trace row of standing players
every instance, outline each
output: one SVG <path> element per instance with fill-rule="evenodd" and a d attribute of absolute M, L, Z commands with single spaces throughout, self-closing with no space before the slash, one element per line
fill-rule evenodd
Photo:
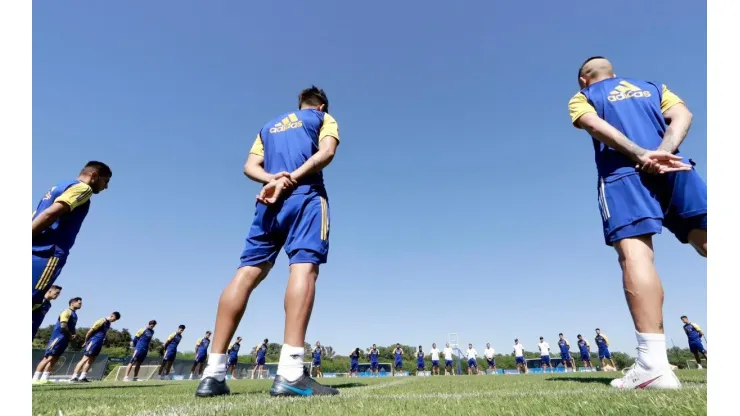
<path fill-rule="evenodd" d="M 50 374 L 60 356 L 64 353 L 70 341 L 76 337 L 77 312 L 82 306 L 82 298 L 76 297 L 69 301 L 69 307 L 59 315 L 43 357 L 36 369 L 33 380 L 42 383 L 47 382 Z M 86 334 L 83 344 L 83 357 L 76 366 L 70 382 L 88 382 L 87 373 L 102 350 L 107 332 L 112 323 L 120 319 L 120 312 L 114 311 L 109 316 L 95 321 Z M 134 352 L 126 370 L 124 381 L 137 381 L 140 366 L 146 359 L 157 321 L 151 319 L 146 327 L 137 332 L 131 343 Z M 430 356 L 432 374 L 439 375 L 440 353 L 445 357 L 445 375 L 453 374 L 453 350 L 448 343 L 443 351 L 439 351 L 434 342 L 429 353 L 425 353 L 421 345 L 417 349 L 417 373 L 426 370 L 425 357 Z M 164 354 L 158 373 L 159 379 L 166 379 L 169 375 L 186 325 L 180 325 L 177 330 L 168 337 L 163 346 Z M 700 353 L 706 360 L 706 350 L 701 341 L 703 334 L 701 328 L 682 315 L 683 328 L 687 335 L 690 349 L 700 364 Z M 189 379 L 202 376 L 212 332 L 207 330 L 203 337 L 197 340 L 195 347 L 195 358 L 190 373 Z M 607 359 L 613 368 L 617 368 L 609 350 L 609 338 L 597 328 L 595 339 L 602 368 L 607 368 Z M 264 339 L 255 349 L 256 363 L 250 378 L 263 377 L 267 351 L 268 339 Z M 561 360 L 566 371 L 569 364 L 575 372 L 575 361 L 571 355 L 569 341 L 560 332 L 558 343 Z M 236 370 L 242 338 L 238 337 L 227 349 L 228 363 L 232 378 L 236 378 Z M 592 369 L 590 343 L 579 333 L 577 344 L 584 367 Z M 518 370 L 526 373 L 528 369 L 524 353 L 525 347 L 515 338 L 513 349 Z M 540 336 L 538 346 L 541 356 L 541 365 L 544 371 L 548 366 L 552 372 L 549 343 Z M 470 343 L 465 354 L 468 365 L 468 374 L 478 373 L 478 353 Z M 379 375 L 379 351 L 374 343 L 366 352 L 370 362 L 370 374 Z M 350 376 L 359 376 L 359 360 L 362 354 L 360 348 L 355 348 L 350 354 Z M 317 377 L 322 377 L 321 365 L 322 349 L 318 341 L 312 352 L 313 364 Z M 395 344 L 392 376 L 403 367 L 403 350 L 400 344 Z M 496 371 L 495 351 L 488 342 L 484 354 L 489 369 Z M 47 292 L 45 298 L 49 303 L 61 294 L 61 287 L 54 285 Z M 34 337 L 38 326 L 34 320 Z"/>

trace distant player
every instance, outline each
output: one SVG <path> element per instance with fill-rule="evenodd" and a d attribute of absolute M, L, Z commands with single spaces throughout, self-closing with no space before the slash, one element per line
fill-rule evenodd
<path fill-rule="evenodd" d="M 323 377 L 323 373 L 321 369 L 321 363 L 323 350 L 319 341 L 317 341 L 314 349 L 312 354 L 313 358 L 312 366 L 316 371 L 316 377 L 319 378 Z"/>
<path fill-rule="evenodd" d="M 76 338 L 76 326 L 78 318 L 76 313 L 82 306 L 82 299 L 78 297 L 71 299 L 68 304 L 70 306 L 60 314 L 53 330 L 43 358 L 38 365 L 33 377 L 33 382 L 44 383 L 48 383 L 48 379 L 56 364 L 59 358 L 65 351 L 70 340 Z"/>
<path fill-rule="evenodd" d="M 497 374 L 497 370 L 495 358 L 495 353 L 494 349 L 490 346 L 490 342 L 486 344 L 486 348 L 484 351 L 484 355 L 486 359 L 488 368 L 488 370 L 492 370 L 495 374 Z"/>
<path fill-rule="evenodd" d="M 430 354 L 432 370 L 432 375 L 439 375 L 440 370 L 439 358 L 440 360 L 440 352 L 436 346 L 436 342 L 432 344 L 432 349 L 430 350 Z"/>
<path fill-rule="evenodd" d="M 541 356 L 541 366 L 544 374 L 545 373 L 548 365 L 551 373 L 553 372 L 553 368 L 551 363 L 550 354 L 550 347 L 548 342 L 543 339 L 545 338 L 541 336 L 539 339 L 538 348 L 540 352 Z"/>
<path fill-rule="evenodd" d="M 370 374 L 372 377 L 373 371 L 376 377 L 379 377 L 379 351 L 377 348 L 376 344 L 373 344 L 371 349 L 367 352 L 370 360 Z"/>
<path fill-rule="evenodd" d="M 423 350 L 421 345 L 419 345 L 416 355 L 417 355 L 417 370 L 416 375 L 419 376 L 421 372 L 422 375 L 426 374 L 425 373 L 425 354 Z"/>
<path fill-rule="evenodd" d="M 349 354 L 350 362 L 350 372 L 349 377 L 359 377 L 359 359 L 361 354 L 360 352 L 360 348 L 356 348 Z"/>
<path fill-rule="evenodd" d="M 92 161 L 87 163 L 76 179 L 59 183 L 51 188 L 40 201 L 32 215 L 32 306 L 43 304 L 44 298 L 49 288 L 54 284 L 66 262 L 67 258 L 89 209 L 91 196 L 107 189 L 112 173 L 109 167 L 102 162 Z M 43 315 L 34 319 L 33 324 L 38 328 L 42 325 Z"/>
<path fill-rule="evenodd" d="M 559 333 L 559 337 L 558 344 L 560 351 L 561 355 L 561 359 L 563 366 L 565 372 L 567 372 L 569 362 L 574 373 L 576 370 L 575 362 L 571 355 L 570 350 L 570 346 L 568 342 L 564 337 L 564 333 Z"/>
<path fill-rule="evenodd" d="M 90 382 L 87 378 L 87 373 L 95 362 L 103 347 L 106 336 L 111 324 L 120 319 L 120 312 L 114 311 L 108 317 L 99 319 L 89 329 L 85 337 L 83 345 L 83 356 L 76 366 L 72 378 L 68 381 L 73 382 Z"/>
<path fill-rule="evenodd" d="M 609 360 L 611 367 L 616 368 L 609 349 L 609 341 L 606 335 L 602 334 L 601 333 L 599 328 L 596 328 L 596 333 L 595 342 L 598 348 L 598 352 L 602 370 L 607 367 L 606 360 Z"/>
<path fill-rule="evenodd" d="M 453 366 L 453 350 L 447 342 L 443 352 L 445 359 L 445 375 L 450 375 L 454 376 L 455 372 Z"/>
<path fill-rule="evenodd" d="M 478 374 L 477 359 L 477 352 L 471 343 L 466 353 L 468 368 L 468 375 Z"/>
<path fill-rule="evenodd" d="M 688 338 L 689 346 L 691 352 L 694 356 L 698 366 L 697 369 L 703 369 L 701 364 L 700 353 L 706 361 L 707 357 L 707 352 L 702 343 L 702 338 L 704 335 L 701 328 L 697 324 L 690 322 L 687 316 L 682 316 L 681 319 L 683 323 L 683 328 Z"/>
<path fill-rule="evenodd" d="M 395 349 L 394 350 L 394 365 L 392 371 L 392 376 L 395 377 L 397 371 L 402 371 L 403 369 L 403 350 L 398 342 Z"/>
<path fill-rule="evenodd" d="M 590 345 L 587 340 L 583 338 L 581 334 L 578 334 L 577 337 L 578 341 L 577 344 L 579 349 L 580 355 L 581 360 L 585 368 L 593 370 L 593 367 L 591 363 L 591 352 Z"/>
<path fill-rule="evenodd" d="M 236 379 L 238 359 L 238 353 L 240 349 L 242 339 L 241 337 L 237 337 L 236 341 L 230 345 L 227 351 L 228 356 L 227 367 L 227 375 L 230 369 L 231 371 L 231 375 L 232 379 Z"/>
<path fill-rule="evenodd" d="M 164 353 L 162 362 L 158 370 L 158 374 L 161 380 L 168 379 L 172 366 L 177 355 L 177 349 L 182 338 L 182 334 L 185 329 L 185 325 L 179 325 L 179 326 L 176 332 L 169 335 L 163 347 Z"/>
<path fill-rule="evenodd" d="M 266 357 L 268 349 L 268 339 L 266 338 L 263 343 L 257 346 L 255 350 L 256 362 L 255 366 L 252 372 L 251 378 L 255 380 L 255 375 L 258 370 L 259 372 L 259 377 L 261 380 L 264 376 L 264 366 L 266 361 Z"/>
<path fill-rule="evenodd" d="M 62 287 L 57 285 L 51 285 L 46 292 L 42 301 L 38 304 L 34 304 L 32 310 L 32 341 L 35 337 L 37 332 L 43 321 L 45 316 L 51 308 L 51 301 L 56 300 L 61 293 Z"/>
<path fill-rule="evenodd" d="M 663 84 L 616 76 L 611 63 L 602 56 L 587 58 L 578 70 L 579 91 L 569 102 L 570 119 L 576 128 L 584 129 L 592 138 L 598 175 L 598 193 L 605 243 L 616 249 L 623 276 L 624 291 L 637 333 L 638 352 L 636 361 L 623 378 L 613 380 L 611 386 L 620 389 L 680 389 L 680 382 L 672 370 L 668 361 L 662 314 L 664 291 L 654 263 L 653 235 L 661 233 L 665 226 L 681 243 L 690 243 L 702 257 L 707 257 L 707 185 L 693 167 L 694 162 L 684 163 L 679 147 L 688 133 L 693 116 L 683 101 Z"/>
<path fill-rule="evenodd" d="M 514 350 L 517 370 L 521 373 L 521 372 L 528 373 L 528 369 L 526 361 L 524 354 L 524 348 L 522 344 L 520 344 L 518 339 L 515 339 Z"/>
<path fill-rule="evenodd" d="M 126 382 L 138 380 L 138 375 L 141 365 L 144 361 L 146 359 L 151 341 L 154 335 L 154 328 L 157 323 L 155 319 L 148 322 L 148 326 L 139 330 L 136 334 L 131 343 L 134 350 L 133 355 L 127 367 L 124 380 Z M 133 380 L 130 376 L 132 368 L 134 372 Z"/>
<path fill-rule="evenodd" d="M 204 337 L 197 340 L 195 348 L 195 357 L 193 365 L 191 369 L 190 378 L 191 380 L 194 379 L 194 375 L 197 375 L 197 377 L 201 377 L 203 373 L 206 361 L 208 348 L 210 344 L 211 340 L 210 341 L 211 332 L 206 330 Z"/>
<path fill-rule="evenodd" d="M 247 177 L 264 185 L 257 197 L 257 203 L 238 269 L 231 282 L 224 290 L 219 302 L 211 360 L 196 393 L 200 398 L 230 393 L 225 381 L 226 349 L 243 315 L 250 295 L 272 268 L 281 249 L 285 251 L 289 259 L 290 274 L 284 299 L 285 320 L 284 343 L 281 351 L 276 376 L 269 394 L 273 396 L 306 396 L 339 394 L 339 390 L 324 386 L 313 380 L 303 364 L 305 337 L 315 298 L 315 291 L 320 265 L 326 263 L 329 251 L 330 215 L 328 196 L 323 179 L 323 171 L 333 160 L 339 144 L 338 123 L 329 113 L 329 101 L 324 91 L 314 86 L 300 92 L 298 99 L 298 109 L 281 115 L 264 125 L 254 141 L 244 168 Z"/>

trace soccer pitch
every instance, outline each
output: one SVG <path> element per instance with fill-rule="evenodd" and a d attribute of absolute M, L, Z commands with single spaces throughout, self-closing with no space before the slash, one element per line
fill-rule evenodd
<path fill-rule="evenodd" d="M 560 415 L 587 414 L 610 415 L 698 415 L 707 413 L 706 371 L 687 370 L 677 372 L 685 388 L 677 391 L 616 391 L 608 386 L 608 382 L 621 373 L 593 373 L 542 375 L 426 377 L 326 379 L 320 381 L 340 388 L 340 396 L 289 399 L 268 397 L 271 380 L 241 380 L 229 382 L 232 394 L 227 397 L 204 399 L 194 397 L 197 381 L 154 381 L 123 383 L 52 384 L 33 387 L 33 415 L 152 415 L 343 415 L 357 414 L 386 416 L 390 414 L 419 415 Z"/>

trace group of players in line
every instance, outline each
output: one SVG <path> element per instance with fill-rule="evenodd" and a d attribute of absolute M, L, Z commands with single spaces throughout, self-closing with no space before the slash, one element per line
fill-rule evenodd
<path fill-rule="evenodd" d="M 66 350 L 71 340 L 76 338 L 77 312 L 82 306 L 82 298 L 76 297 L 69 301 L 68 307 L 60 314 L 54 327 L 43 358 L 39 363 L 33 377 L 34 383 L 46 383 L 59 358 Z M 88 382 L 87 373 L 102 350 L 108 329 L 122 316 L 115 310 L 109 316 L 95 321 L 86 333 L 83 345 L 83 357 L 77 364 L 70 382 Z M 145 328 L 138 330 L 131 342 L 133 354 L 127 366 L 124 381 L 137 381 L 141 365 L 147 357 L 157 320 L 150 320 Z M 440 353 L 445 357 L 445 375 L 454 375 L 453 364 L 453 349 L 448 342 L 442 352 L 434 342 L 430 351 L 426 354 L 420 344 L 416 353 L 418 375 L 426 372 L 425 357 L 431 357 L 431 375 L 440 375 Z M 163 358 L 158 370 L 158 377 L 162 380 L 168 379 L 186 325 L 179 325 L 178 329 L 169 336 L 163 346 Z M 689 347 L 701 369 L 701 356 L 706 359 L 706 351 L 702 342 L 703 332 L 697 324 L 690 322 L 686 316 L 681 316 L 683 328 L 688 338 Z M 202 376 L 206 361 L 212 333 L 207 330 L 203 337 L 198 339 L 195 346 L 195 357 L 189 376 L 191 380 Z M 595 341 L 602 369 L 616 369 L 609 347 L 609 338 L 596 327 Z M 256 364 L 251 373 L 251 378 L 263 378 L 269 340 L 265 339 L 255 348 Z M 237 337 L 228 347 L 227 372 L 231 373 L 232 379 L 237 379 L 237 364 L 242 338 Z M 577 367 L 570 351 L 571 345 L 561 332 L 558 342 L 562 364 L 567 373 L 569 364 L 574 372 Z M 577 344 L 583 366 L 587 369 L 592 369 L 590 343 L 579 333 Z M 538 345 L 541 367 L 545 373 L 548 367 L 553 372 L 549 344 L 541 335 Z M 524 346 L 515 338 L 513 349 L 516 361 L 517 370 L 524 373 L 528 372 Z M 479 354 L 470 343 L 465 354 L 468 375 L 479 374 L 477 359 Z M 369 370 L 370 376 L 379 377 L 379 350 L 374 343 L 366 352 L 370 362 Z M 319 340 L 312 351 L 312 367 L 317 377 L 323 377 L 321 366 L 323 350 Z M 359 377 L 359 361 L 363 351 L 356 347 L 350 354 L 350 377 Z M 403 369 L 404 350 L 398 342 L 393 352 L 394 358 L 392 376 Z M 488 369 L 497 372 L 494 349 L 487 342 L 484 354 Z M 47 290 L 44 307 L 48 310 L 51 301 L 57 298 L 63 288 L 54 284 Z M 34 320 L 34 338 L 38 328 Z"/>

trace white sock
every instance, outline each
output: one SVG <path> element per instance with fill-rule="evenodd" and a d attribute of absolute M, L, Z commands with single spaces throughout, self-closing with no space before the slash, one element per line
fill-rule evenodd
<path fill-rule="evenodd" d="M 86 377 L 87 373 L 83 371 L 80 375 L 80 377 L 78 378 L 82 379 L 86 379 Z"/>
<path fill-rule="evenodd" d="M 304 347 L 296 347 L 285 344 L 281 348 L 281 353 L 277 371 L 277 375 L 285 378 L 291 382 L 296 380 L 302 376 L 304 368 L 303 364 L 304 352 Z"/>
<path fill-rule="evenodd" d="M 41 378 L 41 380 L 48 380 L 49 376 L 50 376 L 50 372 L 43 372 Z"/>
<path fill-rule="evenodd" d="M 636 336 L 638 344 L 638 351 L 636 363 L 643 368 L 650 370 L 669 366 L 666 346 L 665 334 L 656 334 L 640 333 L 636 332 Z"/>
<path fill-rule="evenodd" d="M 227 358 L 225 354 L 217 354 L 211 353 L 208 357 L 207 365 L 204 371 L 201 378 L 212 377 L 219 381 L 223 381 L 225 379 L 226 371 L 226 362 Z"/>
<path fill-rule="evenodd" d="M 35 381 L 40 380 L 42 373 L 37 371 L 36 371 L 33 376 L 33 380 Z"/>

